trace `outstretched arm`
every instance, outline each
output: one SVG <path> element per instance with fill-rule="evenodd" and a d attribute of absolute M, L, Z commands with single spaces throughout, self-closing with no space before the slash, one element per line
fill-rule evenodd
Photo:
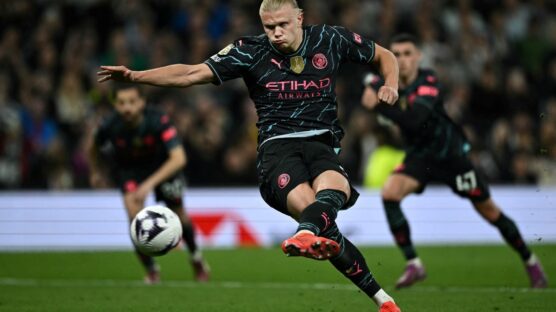
<path fill-rule="evenodd" d="M 377 93 L 377 97 L 379 102 L 384 102 L 391 105 L 395 103 L 398 99 L 398 91 L 399 69 L 397 61 L 393 53 L 377 44 L 375 44 L 375 53 L 374 62 L 378 64 L 380 72 L 385 82 L 383 86 L 379 89 Z"/>
<path fill-rule="evenodd" d="M 99 77 L 98 82 L 102 82 L 110 80 L 129 82 L 133 82 L 157 86 L 172 87 L 188 87 L 197 84 L 204 84 L 212 82 L 214 78 L 214 74 L 206 64 L 187 65 L 185 64 L 175 64 L 142 71 L 133 71 L 124 66 L 100 66 L 101 70 L 97 74 Z"/>

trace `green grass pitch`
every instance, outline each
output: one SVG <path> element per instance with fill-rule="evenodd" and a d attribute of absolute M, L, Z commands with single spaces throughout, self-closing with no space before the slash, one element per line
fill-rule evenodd
<path fill-rule="evenodd" d="M 268 249 L 209 249 L 204 252 L 212 268 L 212 279 L 209 283 L 199 284 L 192 281 L 192 273 L 185 252 L 174 251 L 158 259 L 162 269 L 162 284 L 152 286 L 142 284 L 143 272 L 132 252 L 68 252 L 0 253 L 0 311 L 226 311 L 282 311 L 286 312 L 305 311 L 378 311 L 371 301 L 356 289 L 327 262 L 319 262 L 301 258 L 286 258 L 278 248 Z M 554 287 L 556 272 L 556 245 L 535 245 L 533 249 L 541 257 L 552 288 L 541 290 L 531 290 L 522 264 L 515 253 L 506 246 L 432 246 L 419 248 L 420 255 L 426 265 L 429 275 L 426 281 L 409 289 L 397 291 L 392 286 L 404 267 L 400 252 L 395 247 L 367 247 L 362 250 L 375 276 L 381 284 L 396 300 L 404 312 L 421 311 L 433 312 L 486 311 L 556 311 L 556 291 Z"/>

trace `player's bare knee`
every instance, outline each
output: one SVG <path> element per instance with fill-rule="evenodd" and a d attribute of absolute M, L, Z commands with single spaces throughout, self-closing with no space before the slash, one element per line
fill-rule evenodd
<path fill-rule="evenodd" d="M 474 202 L 473 204 L 478 213 L 485 219 L 490 222 L 494 222 L 495 221 L 500 217 L 501 211 L 497 205 L 490 199 L 480 202 Z"/>
<path fill-rule="evenodd" d="M 399 189 L 391 187 L 386 187 L 382 189 L 381 196 L 384 201 L 400 201 L 404 198 L 404 194 Z"/>
<path fill-rule="evenodd" d="M 351 193 L 351 187 L 346 177 L 340 173 L 336 171 L 332 170 L 327 170 L 319 175 L 313 182 L 313 187 L 315 194 L 323 190 L 327 189 L 331 189 L 343 192 L 349 200 Z"/>

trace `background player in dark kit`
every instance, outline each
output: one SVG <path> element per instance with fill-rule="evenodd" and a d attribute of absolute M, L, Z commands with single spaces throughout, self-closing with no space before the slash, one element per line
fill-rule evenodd
<path fill-rule="evenodd" d="M 354 204 L 358 195 L 340 164 L 337 155 L 343 133 L 338 121 L 335 88 L 336 75 L 341 65 L 348 61 L 369 65 L 377 64 L 387 83 L 377 92 L 380 100 L 392 105 L 397 100 L 398 70 L 395 58 L 390 52 L 371 41 L 341 27 L 322 25 L 303 26 L 303 14 L 295 0 L 263 0 L 259 11 L 265 34 L 240 38 L 201 64 L 192 65 L 176 64 L 144 71 L 133 71 L 123 66 L 101 66 L 99 82 L 113 79 L 162 86 L 188 87 L 196 84 L 211 83 L 220 84 L 224 81 L 241 77 L 245 82 L 258 113 L 258 170 L 261 195 L 270 206 L 300 222 L 296 234 L 283 242 L 282 248 L 289 256 L 303 256 L 314 259 L 328 259 L 343 274 L 355 284 L 379 306 L 381 311 L 399 311 L 393 300 L 380 286 L 371 274 L 361 253 L 338 229 L 335 219 L 339 210 L 348 208 Z"/>
<path fill-rule="evenodd" d="M 116 87 L 114 108 L 115 112 L 104 120 L 96 131 L 90 151 L 91 174 L 90 178 L 92 186 L 98 186 L 102 184 L 103 177 L 99 160 L 104 159 L 110 162 L 105 166 L 110 166 L 114 174 L 112 178 L 122 190 L 124 203 L 130 222 L 144 206 L 146 197 L 154 189 L 156 201 L 161 201 L 178 215 L 182 224 L 183 238 L 191 254 L 191 261 L 195 274 L 195 279 L 199 281 L 208 281 L 209 270 L 195 241 L 194 228 L 184 209 L 182 198 L 185 184 L 182 171 L 186 163 L 186 155 L 174 127 L 171 123 L 168 116 L 159 111 L 147 106 L 139 86 L 131 84 L 121 84 Z M 137 255 L 147 272 L 145 283 L 157 283 L 160 278 L 158 266 L 153 258 L 142 254 L 136 250 Z"/>
<path fill-rule="evenodd" d="M 381 104 L 376 94 L 383 82 L 378 76 L 369 75 L 366 79 L 368 85 L 362 99 L 364 106 L 371 108 L 392 121 L 400 127 L 405 140 L 406 155 L 402 165 L 388 178 L 382 190 L 383 203 L 390 229 L 407 262 L 404 273 L 397 282 L 396 287 L 408 287 L 426 277 L 425 269 L 415 250 L 411 240 L 409 226 L 400 206 L 401 201 L 411 193 L 421 193 L 429 182 L 434 181 L 441 182 L 449 186 L 459 196 L 469 199 L 476 210 L 483 218 L 498 229 L 505 240 L 519 254 L 525 265 L 532 287 L 539 288 L 547 287 L 547 279 L 539 260 L 530 250 L 524 241 L 515 223 L 501 211 L 491 198 L 486 181 L 474 167 L 467 155 L 470 146 L 464 135 L 463 130 L 450 119 L 444 109 L 441 89 L 435 73 L 431 70 L 419 68 L 421 55 L 416 38 L 407 34 L 400 34 L 393 38 L 390 48 L 397 58 L 400 71 L 400 97 L 395 106 Z"/>

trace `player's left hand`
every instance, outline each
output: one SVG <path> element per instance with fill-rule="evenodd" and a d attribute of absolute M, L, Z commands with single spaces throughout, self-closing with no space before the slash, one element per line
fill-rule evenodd
<path fill-rule="evenodd" d="M 380 87 L 379 91 L 378 92 L 378 100 L 381 102 L 387 103 L 387 104 L 391 105 L 395 104 L 399 97 L 398 92 L 396 88 L 384 85 L 384 86 Z"/>
<path fill-rule="evenodd" d="M 143 203 L 148 195 L 152 188 L 148 185 L 144 183 L 143 183 L 139 185 L 139 186 L 135 191 L 133 195 L 134 200 L 137 202 Z"/>

